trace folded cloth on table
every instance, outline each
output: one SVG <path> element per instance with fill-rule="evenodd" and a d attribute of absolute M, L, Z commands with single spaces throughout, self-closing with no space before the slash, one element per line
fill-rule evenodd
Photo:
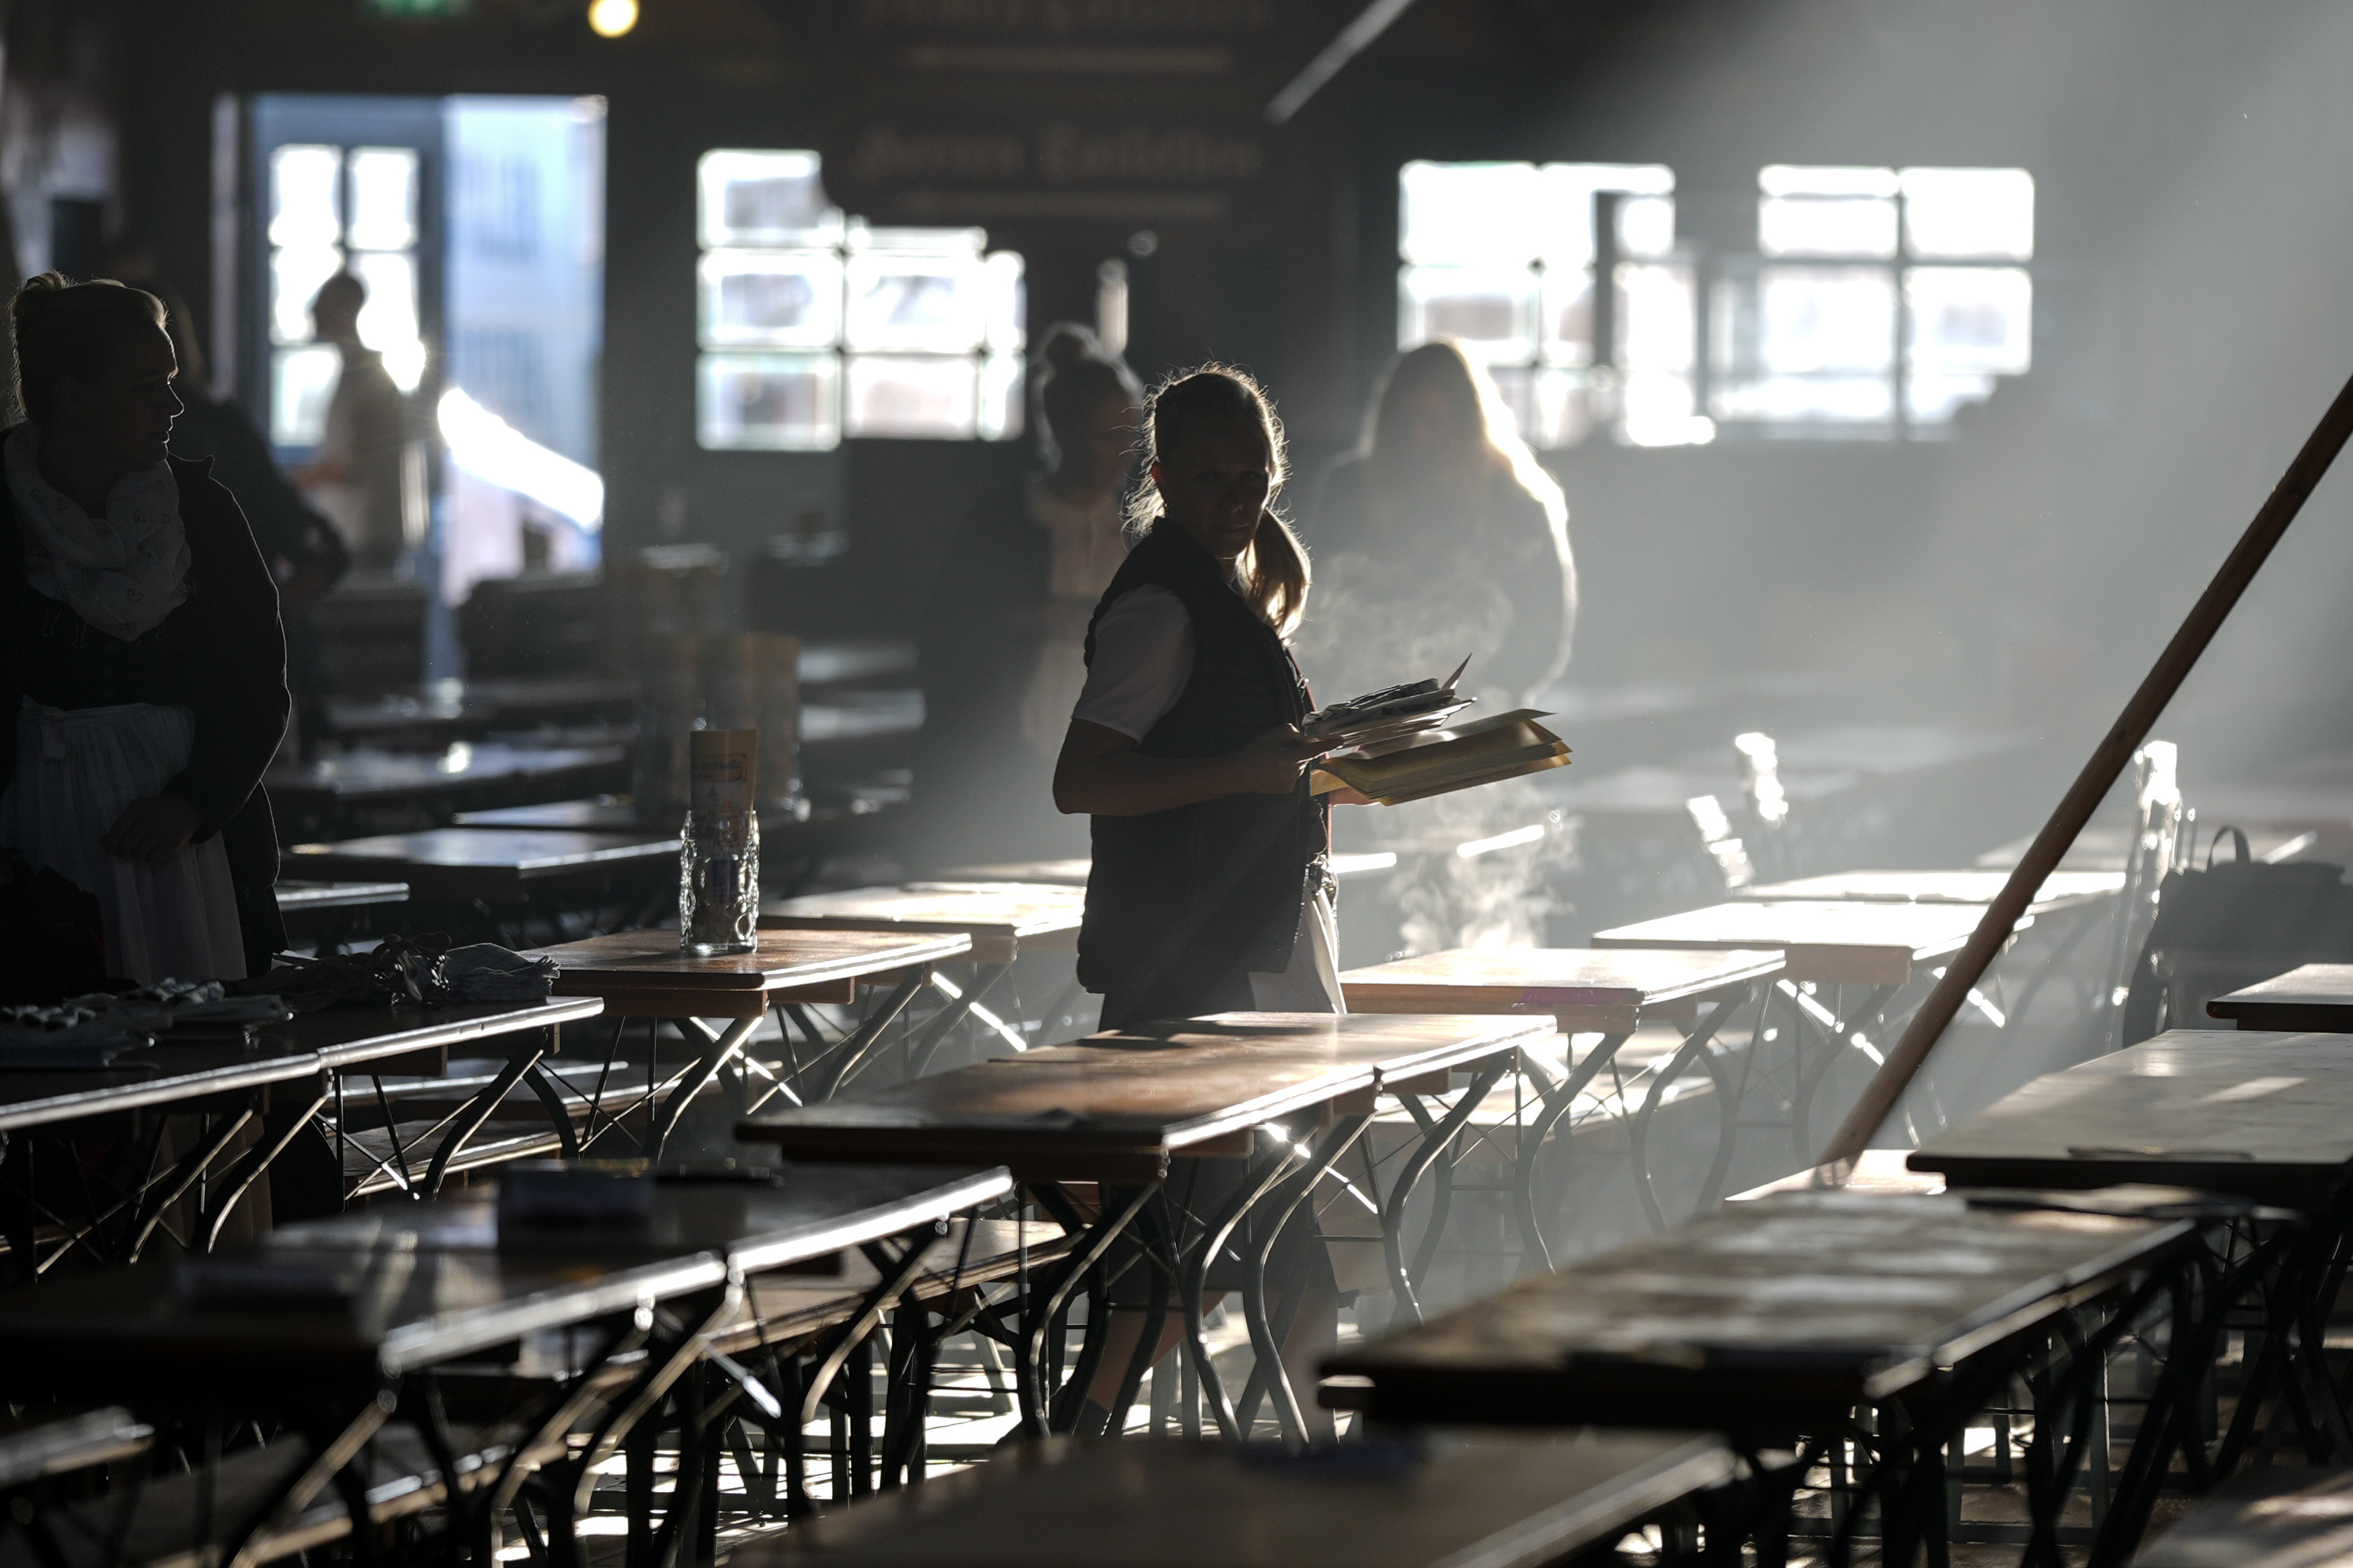
<path fill-rule="evenodd" d="M 478 943 L 449 949 L 438 962 L 438 977 L 455 1001 L 477 1003 L 546 1001 L 561 969 L 554 960 L 543 957 L 532 958 L 493 943 Z"/>
<path fill-rule="evenodd" d="M 46 1006 L 0 1006 L 0 1069 L 32 1070 L 107 1067 L 118 1054 L 153 1045 L 148 1029 L 168 1026 L 156 1009 L 83 1005 L 84 1001 L 112 1005 L 117 998 L 104 995 Z"/>

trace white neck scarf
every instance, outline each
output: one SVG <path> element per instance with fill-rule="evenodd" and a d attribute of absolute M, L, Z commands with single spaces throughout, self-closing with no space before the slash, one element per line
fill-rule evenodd
<path fill-rule="evenodd" d="M 117 480 L 107 498 L 104 518 L 96 519 L 42 479 L 37 467 L 38 428 L 28 421 L 5 434 L 5 468 L 7 486 L 25 530 L 29 584 L 39 593 L 65 603 L 93 626 L 121 640 L 132 641 L 157 625 L 187 597 L 185 580 L 190 556 L 178 508 L 179 491 L 167 462 L 132 470 Z"/>

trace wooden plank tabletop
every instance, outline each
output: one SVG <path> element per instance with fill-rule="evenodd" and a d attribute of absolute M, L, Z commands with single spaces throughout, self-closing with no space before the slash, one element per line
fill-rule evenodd
<path fill-rule="evenodd" d="M 1010 963 L 1022 947 L 1053 951 L 1074 951 L 1084 908 L 1084 889 L 1062 885 L 1011 882 L 923 882 L 896 887 L 874 887 L 763 902 L 762 928 L 964 932 L 974 940 L 969 956 L 977 963 Z"/>
<path fill-rule="evenodd" d="M 385 905 L 406 902 L 410 893 L 406 882 L 373 880 L 338 881 L 282 879 L 274 886 L 275 900 L 282 913 L 308 913 L 328 910 Z"/>
<path fill-rule="evenodd" d="M 2034 1079 L 1912 1152 L 1914 1169 L 1941 1172 L 1953 1186 L 2082 1188 L 2137 1182 L 2193 1187 L 2309 1211 L 2325 1207 L 2353 1173 L 2353 1036 L 2183 1030 Z"/>
<path fill-rule="evenodd" d="M 295 876 L 322 879 L 376 877 L 406 882 L 417 899 L 514 899 L 533 884 L 602 876 L 616 871 L 651 873 L 676 860 L 680 839 L 649 830 L 623 833 L 449 827 L 327 843 L 295 845 L 281 854 L 281 871 Z"/>
<path fill-rule="evenodd" d="M 1688 1011 L 1699 997 L 1783 973 L 1785 960 L 1778 950 L 1622 948 L 1619 949 L 1457 949 L 1350 971 L 1339 977 L 1350 1009 L 1380 1013 L 1539 1013 L 1552 1016 L 1562 1032 L 1630 1032 L 1648 1015 Z"/>
<path fill-rule="evenodd" d="M 253 1044 L 186 1043 L 163 1030 L 151 1048 L 124 1054 L 103 1070 L 0 1071 L 0 1131 L 193 1100 L 210 1094 L 247 1090 L 433 1051 L 446 1060 L 449 1046 L 595 1016 L 604 1005 L 596 997 L 567 997 L 539 1004 L 494 1004 L 438 1008 L 338 1007 L 313 1012 L 257 1031 Z M 438 1072 L 439 1066 L 419 1061 L 418 1069 Z"/>
<path fill-rule="evenodd" d="M 1083 887 L 1091 870 L 1091 858 L 1079 858 L 988 864 L 954 868 L 942 874 L 943 879 L 960 882 L 1001 883 L 1048 883 Z M 1397 868 L 1398 855 L 1393 851 L 1334 853 L 1329 859 L 1335 879 L 1342 882 L 1386 874 Z"/>
<path fill-rule="evenodd" d="M 2302 1467 L 2263 1467 L 2242 1471 L 2206 1497 L 2133 1558 L 2134 1568 L 2337 1568 L 2353 1550 L 2353 1470 Z"/>
<path fill-rule="evenodd" d="M 2235 1020 L 2242 1030 L 2353 1030 L 2353 964 L 2311 963 L 2210 1000 L 2207 1010 L 2210 1016 Z"/>
<path fill-rule="evenodd" d="M 1764 1196 L 1587 1260 L 1562 1273 L 1535 1276 L 1416 1329 L 1347 1351 L 1325 1362 L 1328 1394 L 1378 1419 L 1713 1428 L 1740 1436 L 1777 1441 L 1843 1426 L 1852 1406 L 1894 1394 L 2199 1242 L 2194 1224 L 2039 1210 L 1977 1210 L 1960 1197 L 1811 1192 Z"/>
<path fill-rule="evenodd" d="M 1269 1121 L 1334 1102 L 1370 1104 L 1381 1087 L 1418 1082 L 1551 1036 L 1549 1018 L 1234 1013 L 1116 1033 L 934 1075 L 862 1096 L 757 1117 L 738 1125 L 740 1140 L 776 1144 L 786 1157 L 809 1160 L 942 1160 L 1004 1163 L 1024 1180 L 1160 1180 L 1172 1152 L 1243 1153 L 1232 1136 Z"/>
<path fill-rule="evenodd" d="M 46 1283 L 0 1294 L 0 1387 L 11 1399 L 52 1387 L 120 1388 L 133 1409 L 182 1408 L 191 1394 L 236 1390 L 242 1404 L 288 1397 L 371 1395 L 385 1378 L 721 1283 L 729 1272 L 783 1268 L 958 1214 L 1011 1190 L 1002 1169 L 886 1168 L 793 1170 L 773 1184 L 728 1181 L 657 1183 L 654 1215 L 643 1226 L 500 1235 L 490 1187 L 454 1198 L 361 1213 L 277 1231 L 266 1245 Z"/>
<path fill-rule="evenodd" d="M 1984 869 L 1953 870 L 1873 870 L 1853 871 L 1750 887 L 1734 895 L 1742 901 L 1841 900 L 1885 903 L 1920 903 L 1981 906 L 1991 903 L 2007 880 L 2008 872 Z M 2120 870 L 2059 870 L 2047 877 L 2030 909 L 2032 913 L 2052 913 L 2112 899 L 2122 892 L 2125 874 Z"/>
<path fill-rule="evenodd" d="M 1970 906 L 1915 903 L 1899 904 L 1824 900 L 1768 902 L 1731 901 L 1594 933 L 1597 947 L 1631 947 L 1778 949 L 1785 953 L 1789 979 L 1835 984 L 1899 984 L 1909 978 L 1915 965 L 1958 952 L 1972 932 L 1981 911 Z"/>
<path fill-rule="evenodd" d="M 920 1488 L 873 1496 L 733 1551 L 732 1568 L 1532 1568 L 1608 1541 L 1648 1514 L 1730 1474 L 1730 1454 L 1719 1439 L 1685 1434 L 1585 1433 L 1567 1435 L 1483 1431 L 1430 1433 L 1417 1451 L 1364 1452 L 1356 1466 L 1282 1460 L 1208 1442 L 1170 1440 L 1027 1444 Z"/>
<path fill-rule="evenodd" d="M 674 930 L 640 930 L 533 950 L 531 955 L 553 958 L 563 971 L 554 987 L 558 994 L 602 995 L 610 1012 L 625 1016 L 756 1016 L 776 999 L 851 1001 L 856 981 L 962 957 L 970 951 L 971 938 L 960 932 L 876 932 L 844 931 L 760 931 L 754 952 L 703 957 L 682 951 Z"/>

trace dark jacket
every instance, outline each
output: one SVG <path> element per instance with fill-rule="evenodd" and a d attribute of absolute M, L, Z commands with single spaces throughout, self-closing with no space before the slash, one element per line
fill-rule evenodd
<path fill-rule="evenodd" d="M 1092 817 L 1093 856 L 1079 949 L 1079 976 L 1091 992 L 1182 995 L 1208 992 L 1239 973 L 1287 970 L 1326 838 L 1326 811 L 1303 779 L 1286 795 L 1236 795 L 1137 817 Z M 1133 550 L 1099 604 L 1086 643 L 1090 665 L 1101 616 L 1119 595 L 1147 584 L 1166 587 L 1181 600 L 1191 620 L 1196 647 L 1193 669 L 1176 704 L 1138 744 L 1144 755 L 1176 758 L 1228 755 L 1270 727 L 1301 721 L 1312 709 L 1305 682 L 1282 639 L 1229 586 L 1219 563 L 1179 529 L 1163 523 Z"/>
<path fill-rule="evenodd" d="M 90 626 L 70 608 L 33 590 L 27 580 L 25 542 L 13 497 L 0 483 L 0 790 L 15 776 L 19 710 L 24 697 L 67 710 L 135 702 L 186 705 L 195 714 L 189 764 L 162 787 L 196 809 L 198 842 L 221 835 L 237 893 L 249 973 L 261 973 L 286 939 L 274 898 L 279 850 L 270 809 L 260 783 L 284 732 L 290 705 L 276 586 L 235 499 L 210 477 L 210 463 L 171 460 L 190 553 L 186 600 L 138 639 L 127 643 Z"/>
<path fill-rule="evenodd" d="M 919 630 L 920 677 L 925 715 L 917 750 L 905 857 L 918 869 L 1082 853 L 1077 822 L 1060 817 L 1051 804 L 1051 763 L 1029 745 L 1020 732 L 1021 709 L 1044 644 L 1050 584 L 1050 541 L 1030 513 L 1025 479 L 993 489 L 979 497 L 956 527 L 934 580 Z"/>

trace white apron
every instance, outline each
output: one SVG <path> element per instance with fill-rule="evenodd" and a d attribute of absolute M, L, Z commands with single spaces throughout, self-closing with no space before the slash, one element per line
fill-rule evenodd
<path fill-rule="evenodd" d="M 186 706 L 139 703 L 68 711 L 48 708 L 26 698 L 17 717 L 17 761 L 14 777 L 0 802 L 0 842 L 96 895 L 102 910 L 107 973 L 147 984 L 164 978 L 200 980 L 244 978 L 246 972 L 241 929 L 227 854 L 220 836 L 186 847 L 159 865 L 117 858 L 101 848 L 100 841 L 131 801 L 153 795 L 187 764 L 193 744 L 194 716 Z"/>

